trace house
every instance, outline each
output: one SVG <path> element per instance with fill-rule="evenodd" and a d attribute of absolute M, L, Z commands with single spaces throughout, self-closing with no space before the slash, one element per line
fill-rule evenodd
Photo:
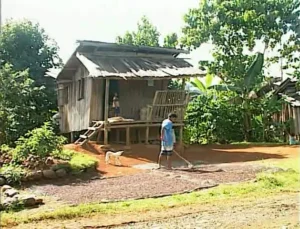
<path fill-rule="evenodd" d="M 299 139 L 300 133 L 300 91 L 297 84 L 298 80 L 299 79 L 291 78 L 286 78 L 285 80 L 278 83 L 277 83 L 275 92 L 273 93 L 276 95 L 284 101 L 281 112 L 277 114 L 273 117 L 276 122 L 283 123 L 288 123 L 287 131 L 291 133 L 294 133 Z"/>
<path fill-rule="evenodd" d="M 79 42 L 78 46 L 57 77 L 59 114 L 60 120 L 60 129 L 62 133 L 71 133 L 86 130 L 85 134 L 80 136 L 85 142 L 98 132 L 98 139 L 101 139 L 101 132 L 104 131 L 104 145 L 113 139 L 120 142 L 120 132 L 126 129 L 126 140 L 127 146 L 131 141 L 148 142 L 152 136 L 157 136 L 157 130 L 152 130 L 166 117 L 167 113 L 176 111 L 180 117 L 177 126 L 183 126 L 183 117 L 188 95 L 185 91 L 167 91 L 170 79 L 204 76 L 205 72 L 194 67 L 184 59 L 177 57 L 181 54 L 188 54 L 188 51 L 167 48 L 125 45 L 84 40 Z M 112 115 L 112 98 L 116 92 L 119 97 L 122 120 L 110 119 Z"/>

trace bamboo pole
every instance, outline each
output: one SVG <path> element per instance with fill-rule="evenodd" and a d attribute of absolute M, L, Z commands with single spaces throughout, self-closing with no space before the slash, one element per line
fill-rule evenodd
<path fill-rule="evenodd" d="M 108 143 L 108 120 L 109 104 L 109 90 L 110 80 L 108 79 L 106 79 L 105 94 L 105 102 L 104 119 L 104 145 L 107 145 Z"/>

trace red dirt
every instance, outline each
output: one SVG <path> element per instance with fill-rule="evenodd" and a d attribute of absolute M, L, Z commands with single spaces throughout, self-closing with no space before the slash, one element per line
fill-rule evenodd
<path fill-rule="evenodd" d="M 209 145 L 207 146 L 191 146 L 185 150 L 184 155 L 189 161 L 204 161 L 210 163 L 220 163 L 243 162 L 247 162 L 263 160 L 278 160 L 288 158 L 295 158 L 299 156 L 299 146 L 291 146 L 267 145 L 263 146 L 243 145 Z M 133 165 L 149 163 L 156 163 L 160 146 L 154 145 L 132 145 L 131 150 L 125 152 L 121 158 L 122 166 L 105 165 L 105 153 L 101 150 L 100 146 L 94 143 L 88 143 L 84 148 L 75 144 L 66 145 L 66 148 L 85 153 L 93 156 L 99 159 L 98 166 L 98 170 L 104 175 L 108 177 L 116 176 L 129 175 L 144 172 L 143 170 L 132 168 Z M 114 150 L 122 147 L 113 146 Z M 175 155 L 173 160 L 180 160 Z"/>

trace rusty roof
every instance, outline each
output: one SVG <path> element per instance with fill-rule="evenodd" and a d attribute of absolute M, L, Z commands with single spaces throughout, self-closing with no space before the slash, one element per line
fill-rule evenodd
<path fill-rule="evenodd" d="M 89 77 L 98 77 L 121 78 L 127 79 L 132 78 L 164 78 L 191 77 L 202 76 L 206 74 L 204 71 L 194 67 L 183 58 L 176 58 L 180 54 L 187 54 L 187 51 L 158 47 L 137 46 L 129 45 L 121 45 L 112 43 L 108 43 L 91 41 L 79 41 L 79 45 L 71 57 L 67 62 L 64 67 L 58 75 L 58 80 L 63 79 L 68 79 L 73 76 L 79 65 L 85 66 L 89 73 Z"/>

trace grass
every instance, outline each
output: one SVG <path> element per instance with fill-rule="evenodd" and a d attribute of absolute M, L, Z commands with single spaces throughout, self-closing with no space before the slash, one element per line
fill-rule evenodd
<path fill-rule="evenodd" d="M 142 213 L 148 211 L 163 211 L 169 208 L 178 207 L 189 205 L 210 203 L 220 201 L 250 197 L 261 197 L 282 192 L 300 192 L 299 179 L 299 160 L 292 159 L 281 162 L 281 167 L 291 168 L 291 170 L 281 172 L 273 174 L 258 174 L 256 182 L 249 182 L 233 185 L 221 185 L 217 187 L 203 191 L 195 192 L 187 194 L 177 195 L 156 199 L 148 199 L 132 201 L 127 201 L 115 203 L 99 204 L 83 204 L 76 206 L 70 206 L 61 208 L 53 211 L 43 212 L 27 215 L 19 213 L 3 213 L 1 217 L 1 222 L 2 226 L 34 222 L 45 220 L 56 220 L 71 219 L 79 217 L 88 217 L 95 214 L 108 215 L 138 212 Z"/>
<path fill-rule="evenodd" d="M 76 151 L 64 149 L 64 150 L 58 153 L 55 153 L 54 156 L 61 159 L 69 161 L 70 166 L 72 171 L 80 171 L 84 170 L 88 168 L 95 167 L 97 163 L 97 160 L 91 156 L 84 154 L 76 152 Z"/>

